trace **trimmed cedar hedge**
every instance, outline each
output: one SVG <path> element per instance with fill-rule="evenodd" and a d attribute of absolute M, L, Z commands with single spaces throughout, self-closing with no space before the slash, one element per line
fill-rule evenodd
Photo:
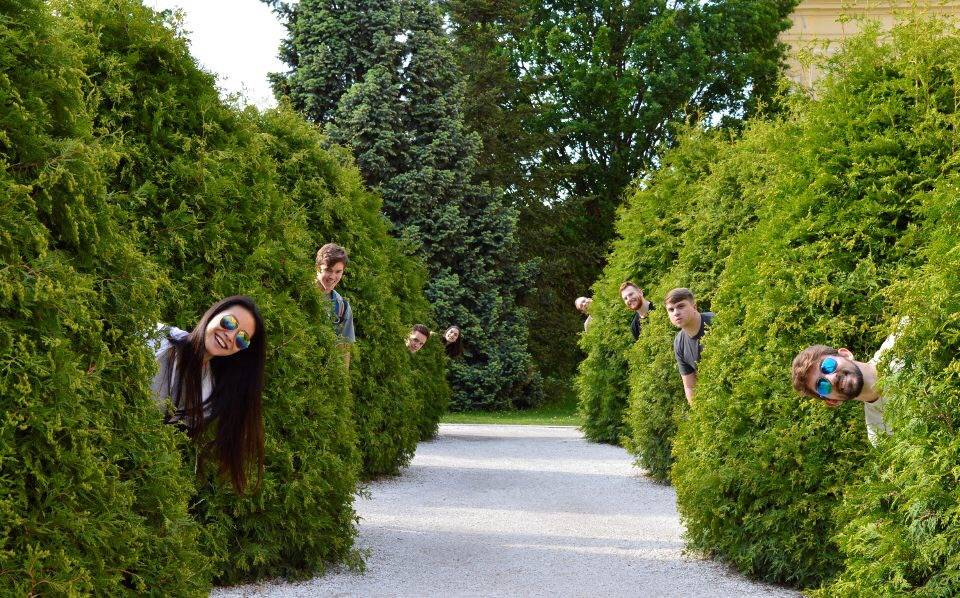
<path fill-rule="evenodd" d="M 960 456 L 960 372 L 957 355 L 960 333 L 960 188 L 957 107 L 960 103 L 960 37 L 954 25 L 925 17 L 907 17 L 889 33 L 870 27 L 830 60 L 814 97 L 791 94 L 778 118 L 751 122 L 736 139 L 724 140 L 711 133 L 690 132 L 642 182 L 618 217 L 620 238 L 595 289 L 594 324 L 583 342 L 590 355 L 581 366 L 580 395 L 589 437 L 614 440 L 628 430 L 627 445 L 654 478 L 674 482 L 690 545 L 758 578 L 812 589 L 817 596 L 956 595 L 960 590 L 960 487 L 956 465 Z M 890 356 L 907 363 L 899 374 L 880 377 L 885 392 L 893 397 L 887 415 L 897 432 L 872 449 L 867 442 L 862 405 L 852 402 L 834 410 L 796 394 L 790 386 L 790 365 L 796 352 L 814 342 L 849 348 L 866 361 L 905 315 L 910 318 Z M 671 287 L 688 285 L 718 317 L 704 343 L 695 407 L 687 410 L 672 355 L 672 329 L 663 311 L 654 312 L 639 341 L 630 347 L 627 315 L 616 296 L 616 286 L 627 277 L 636 280 L 657 304 Z M 617 420 L 627 392 L 626 421 Z"/>
<path fill-rule="evenodd" d="M 199 69 L 168 16 L 151 11 L 131 0 L 59 0 L 0 4 L 0 59 L 6 67 L 0 81 L 0 186 L 3 192 L 0 283 L 0 384 L 2 395 L 0 509 L 3 513 L 0 584 L 19 593 L 120 593 L 205 594 L 212 583 L 315 574 L 332 561 L 356 562 L 353 499 L 360 476 L 395 471 L 409 460 L 418 439 L 432 434 L 449 395 L 442 356 L 435 350 L 410 357 L 402 342 L 410 322 L 430 320 L 422 266 L 388 235 L 378 198 L 363 190 L 356 169 L 340 150 L 324 149 L 317 131 L 283 108 L 265 114 L 233 107 L 219 99 L 213 78 Z M 263 310 L 269 337 L 267 388 L 265 393 L 266 471 L 260 493 L 240 497 L 210 473 L 194 476 L 194 452 L 181 434 L 163 425 L 148 392 L 155 362 L 143 339 L 159 320 L 189 329 L 212 301 L 238 292 L 252 295 Z M 329 320 L 329 305 L 313 285 L 315 249 L 328 238 L 342 241 L 352 254 L 343 293 L 354 303 L 358 335 L 351 386 Z M 420 384 L 425 374 L 440 382 Z"/>

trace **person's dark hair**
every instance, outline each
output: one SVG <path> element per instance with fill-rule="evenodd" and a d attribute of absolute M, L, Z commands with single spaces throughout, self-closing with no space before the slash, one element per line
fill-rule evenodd
<path fill-rule="evenodd" d="M 683 287 L 673 289 L 666 295 L 664 303 L 669 306 L 684 300 L 694 303 L 695 299 L 692 291 L 687 288 L 681 288 Z"/>
<path fill-rule="evenodd" d="M 179 340 L 167 335 L 173 349 L 169 353 L 169 369 L 175 363 L 177 377 L 171 390 L 178 406 L 183 412 L 188 435 L 193 441 L 202 442 L 207 424 L 216 419 L 216 430 L 213 438 L 197 451 L 201 470 L 205 458 L 210 454 L 217 461 L 220 475 L 229 478 L 237 491 L 242 493 L 247 486 L 247 469 L 250 463 L 255 463 L 257 470 L 257 489 L 262 481 L 264 465 L 264 432 L 262 414 L 262 402 L 266 349 L 266 329 L 261 315 L 253 300 L 245 296 L 231 296 L 209 307 L 190 334 Z M 217 314 L 234 306 L 243 306 L 254 316 L 256 328 L 248 348 L 227 356 L 210 358 L 209 365 L 213 380 L 213 389 L 210 397 L 211 413 L 209 420 L 204 417 L 202 390 L 205 331 L 211 319 Z"/>
<path fill-rule="evenodd" d="M 414 324 L 412 328 L 411 332 L 417 332 L 422 334 L 428 339 L 430 338 L 431 332 L 428 327 L 422 324 Z"/>
<path fill-rule="evenodd" d="M 348 256 L 346 250 L 342 247 L 334 243 L 327 243 L 320 248 L 317 253 L 315 263 L 318 270 L 323 266 L 331 267 L 337 263 L 342 262 L 345 267 L 348 261 Z"/>
<path fill-rule="evenodd" d="M 457 340 L 453 342 L 448 342 L 446 339 L 446 334 L 445 332 L 442 338 L 444 345 L 444 350 L 448 357 L 455 358 L 462 356 L 464 351 L 463 344 L 463 334 L 459 327 L 455 326 L 451 326 L 447 330 L 451 328 L 457 328 L 458 332 Z"/>

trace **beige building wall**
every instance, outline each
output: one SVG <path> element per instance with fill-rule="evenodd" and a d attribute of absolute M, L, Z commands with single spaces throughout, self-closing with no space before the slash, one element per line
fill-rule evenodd
<path fill-rule="evenodd" d="M 960 0 L 934 1 L 929 0 L 872 2 L 841 0 L 801 0 L 792 16 L 793 26 L 781 35 L 781 39 L 790 46 L 787 76 L 805 87 L 811 87 L 820 74 L 815 67 L 803 65 L 797 58 L 798 53 L 808 51 L 817 54 L 829 53 L 836 50 L 841 40 L 858 32 L 858 21 L 855 17 L 863 17 L 881 22 L 885 28 L 892 26 L 898 14 L 918 9 L 928 10 L 932 13 L 960 16 Z"/>

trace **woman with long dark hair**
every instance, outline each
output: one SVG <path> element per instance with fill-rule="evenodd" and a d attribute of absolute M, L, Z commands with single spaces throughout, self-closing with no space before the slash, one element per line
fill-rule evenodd
<path fill-rule="evenodd" d="M 200 470 L 206 457 L 212 456 L 218 464 L 219 474 L 229 478 L 237 492 L 243 492 L 247 484 L 247 471 L 252 463 L 257 469 L 257 487 L 262 479 L 264 463 L 264 436 L 262 409 L 266 347 L 266 332 L 263 320 L 254 301 L 247 296 L 233 296 L 222 300 L 207 309 L 197 325 L 189 332 L 173 327 L 161 325 L 165 335 L 155 348 L 159 371 L 152 384 L 155 397 L 167 411 L 165 422 L 183 427 L 190 438 L 199 443 L 198 462 Z M 211 423 L 217 424 L 212 439 L 204 442 L 205 431 Z"/>
<path fill-rule="evenodd" d="M 459 327 L 455 326 L 451 326 L 444 332 L 443 339 L 445 352 L 449 358 L 456 358 L 462 356 L 464 351 L 462 341 L 462 336 Z"/>

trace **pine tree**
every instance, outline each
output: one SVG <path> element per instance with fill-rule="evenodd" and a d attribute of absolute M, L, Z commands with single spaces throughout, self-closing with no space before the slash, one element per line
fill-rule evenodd
<path fill-rule="evenodd" d="M 492 408 L 522 405 L 538 399 L 539 382 L 527 350 L 527 315 L 516 299 L 530 289 L 532 266 L 517 261 L 516 210 L 504 203 L 501 190 L 476 182 L 481 137 L 467 130 L 463 118 L 464 87 L 438 8 L 428 0 L 376 3 L 377 25 L 361 30 L 354 27 L 360 18 L 346 9 L 335 11 L 314 2 L 304 2 L 288 12 L 291 37 L 286 44 L 291 71 L 279 89 L 287 89 L 299 109 L 309 118 L 326 125 L 330 139 L 351 149 L 369 185 L 379 188 L 384 198 L 384 209 L 400 236 L 409 241 L 426 263 L 431 277 L 426 290 L 441 326 L 457 324 L 464 333 L 466 352 L 464 361 L 451 364 L 454 406 Z M 326 83 L 337 77 L 325 57 L 350 55 L 347 50 L 332 47 L 340 42 L 370 49 L 374 55 L 357 53 L 350 64 L 338 63 L 335 70 L 355 76 L 353 83 L 338 96 L 336 112 L 312 110 L 306 107 L 325 105 L 340 89 Z M 322 32 L 350 30 L 350 35 L 327 36 L 322 44 L 310 43 Z M 306 80 L 319 82 L 312 90 L 303 86 Z M 391 33 L 383 23 L 397 26 Z"/>

